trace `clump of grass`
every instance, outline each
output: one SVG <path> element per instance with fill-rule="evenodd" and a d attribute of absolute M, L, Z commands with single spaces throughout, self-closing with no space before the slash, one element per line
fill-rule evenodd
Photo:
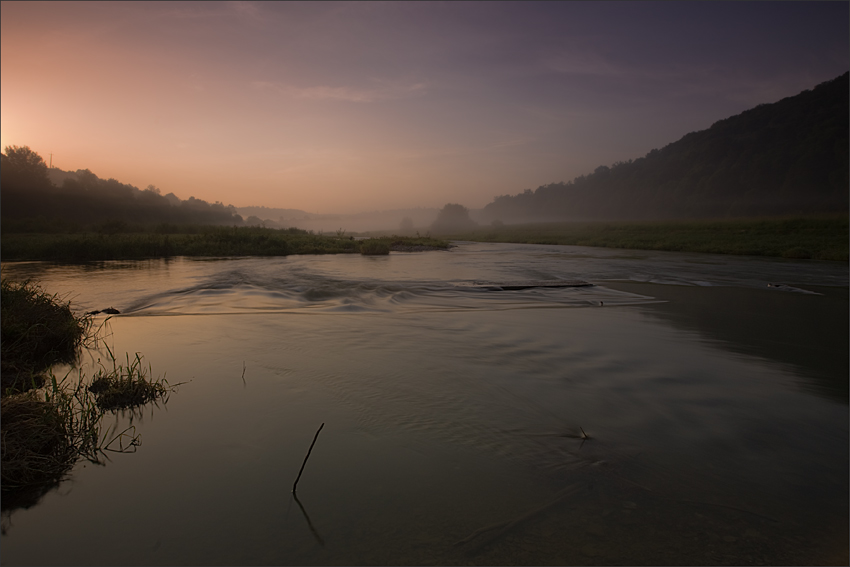
<path fill-rule="evenodd" d="M 390 251 L 390 245 L 386 242 L 375 239 L 371 239 L 360 242 L 360 252 L 364 255 L 388 255 Z"/>
<path fill-rule="evenodd" d="M 7 509 L 30 506 L 65 478 L 78 460 L 84 459 L 101 464 L 102 447 L 105 440 L 100 438 L 100 423 L 103 411 L 97 407 L 92 396 L 83 385 L 82 376 L 74 386 L 68 383 L 67 376 L 59 382 L 53 375 L 45 390 L 6 395 L 2 399 L 2 435 L 0 453 L 2 460 L 0 471 L 2 483 L 2 509 Z"/>
<path fill-rule="evenodd" d="M 126 366 L 117 364 L 112 352 L 113 370 L 100 369 L 89 386 L 81 370 L 77 382 L 69 379 L 70 373 L 59 381 L 51 372 L 47 382 L 43 376 L 52 364 L 75 361 L 83 343 L 98 333 L 91 333 L 91 318 L 74 316 L 68 304 L 30 282 L 16 283 L 3 279 L 0 301 L 2 336 L 0 359 L 2 363 L 2 385 L 0 445 L 0 485 L 3 510 L 31 506 L 66 477 L 80 458 L 101 464 L 105 451 L 125 452 L 139 444 L 132 426 L 112 437 L 101 435 L 101 421 L 105 411 L 134 407 L 162 398 L 172 390 L 164 379 L 147 380 L 150 367 L 145 368 L 138 353 L 131 364 L 128 354 Z"/>
<path fill-rule="evenodd" d="M 0 290 L 0 368 L 3 392 L 10 390 L 24 390 L 44 382 L 40 375 L 54 364 L 74 361 L 91 325 L 91 319 L 86 316 L 75 316 L 67 302 L 47 293 L 36 284 L 29 281 L 20 284 L 3 278 Z"/>
<path fill-rule="evenodd" d="M 164 398 L 173 390 L 164 377 L 155 379 L 150 376 L 150 366 L 145 367 L 142 362 L 142 357 L 137 352 L 132 362 L 127 354 L 126 365 L 117 364 L 113 356 L 113 367 L 110 371 L 104 366 L 96 373 L 88 387 L 89 391 L 94 394 L 97 405 L 104 410 L 115 410 L 133 408 Z"/>
<path fill-rule="evenodd" d="M 105 451 L 132 452 L 139 444 L 139 437 L 132 426 L 114 436 L 114 431 L 101 434 L 102 417 L 109 411 L 133 408 L 165 398 L 174 390 L 163 378 L 155 380 L 148 378 L 150 366 L 144 366 L 141 355 L 136 354 L 132 362 L 127 354 L 127 364 L 117 364 L 110 351 L 114 368 L 101 367 L 89 384 L 81 370 L 76 382 L 69 379 L 70 373 L 60 380 L 52 375 L 43 389 L 7 395 L 2 398 L 2 447 L 0 451 L 2 458 L 2 510 L 31 506 L 66 477 L 81 458 L 100 465 L 104 463 Z"/>

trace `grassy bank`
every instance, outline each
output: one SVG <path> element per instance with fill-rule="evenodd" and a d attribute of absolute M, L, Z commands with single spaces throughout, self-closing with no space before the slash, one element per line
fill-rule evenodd
<path fill-rule="evenodd" d="M 17 283 L 4 279 L 0 285 L 0 339 L 0 380 L 4 394 L 9 389 L 26 389 L 43 382 L 42 374 L 53 364 L 74 361 L 89 329 L 91 320 L 87 317 L 78 317 L 73 314 L 68 303 L 54 295 L 50 295 L 37 285 L 29 282 Z"/>
<path fill-rule="evenodd" d="M 201 231 L 189 233 L 168 233 L 154 232 L 109 234 L 105 233 L 39 234 L 8 233 L 3 235 L 0 248 L 3 260 L 44 260 L 70 262 L 156 258 L 180 256 L 226 257 L 231 256 L 283 256 L 293 254 L 321 254 L 360 253 L 362 247 L 374 247 L 378 242 L 391 247 L 396 243 L 411 245 L 427 245 L 437 248 L 447 248 L 449 243 L 440 240 L 398 237 L 364 240 L 356 240 L 349 236 L 312 234 L 305 231 L 288 229 L 281 230 L 247 227 L 204 227 Z"/>
<path fill-rule="evenodd" d="M 622 222 L 566 223 L 548 223 L 492 226 L 480 228 L 470 232 L 447 235 L 451 239 L 491 242 L 576 245 L 617 248 L 766 256 L 800 259 L 816 259 L 848 262 L 848 216 L 839 216 L 803 218 L 717 220 L 713 221 Z"/>

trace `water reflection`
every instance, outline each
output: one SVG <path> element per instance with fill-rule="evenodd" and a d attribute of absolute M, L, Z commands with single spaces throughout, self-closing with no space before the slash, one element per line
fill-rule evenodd
<path fill-rule="evenodd" d="M 174 375 L 194 377 L 191 391 L 170 401 L 170 411 L 133 424 L 145 435 L 145 449 L 102 470 L 76 470 L 74 488 L 63 499 L 53 495 L 17 516 L 14 534 L 4 540 L 4 562 L 47 564 L 351 564 L 626 564 L 819 563 L 847 559 L 848 405 L 834 388 L 846 375 L 846 305 L 831 295 L 809 296 L 767 290 L 768 281 L 803 286 L 847 280 L 846 266 L 599 251 L 574 247 L 464 245 L 447 254 L 391 255 L 376 263 L 356 256 L 173 262 L 168 269 L 81 271 L 74 267 L 47 266 L 40 279 L 51 291 L 78 290 L 78 301 L 123 310 L 110 322 L 117 351 L 139 351 Z M 579 278 L 600 284 L 592 288 L 494 292 L 460 289 L 462 282 Z M 289 482 L 304 460 L 304 431 L 314 431 L 318 421 L 332 422 L 300 483 L 307 505 L 291 496 Z M 295 500 L 303 519 L 280 518 L 283 499 Z M 684 284 L 691 287 L 611 282 L 616 278 Z M 80 546 L 92 532 L 100 535 L 102 546 Z M 131 548 L 119 543 L 128 531 L 141 543 Z M 830 353 L 819 360 L 811 355 L 819 345 Z M 51 532 L 55 546 L 43 546 L 44 532 Z M 798 387 L 802 382 L 820 390 L 817 396 Z M 114 520 L 127 507 L 135 513 Z"/>
<path fill-rule="evenodd" d="M 669 286 L 630 282 L 608 282 L 606 286 L 663 299 L 663 303 L 647 304 L 643 311 L 668 322 L 679 328 L 696 331 L 722 348 L 730 351 L 763 358 L 793 367 L 802 388 L 841 403 L 848 404 L 848 357 L 850 353 L 850 311 L 847 288 L 808 287 L 820 295 L 789 293 L 767 289 L 732 287 L 699 288 L 691 286 Z"/>
<path fill-rule="evenodd" d="M 292 498 L 296 503 L 301 511 L 310 530 L 317 542 L 320 546 L 324 546 L 325 542 L 314 526 L 311 520 L 304 507 L 298 498 L 296 493 L 294 491 L 292 494 Z"/>

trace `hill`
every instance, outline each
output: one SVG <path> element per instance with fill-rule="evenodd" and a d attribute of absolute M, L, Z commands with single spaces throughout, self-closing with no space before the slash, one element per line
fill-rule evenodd
<path fill-rule="evenodd" d="M 659 150 L 653 150 L 644 157 L 597 168 L 593 173 L 565 183 L 554 183 L 516 195 L 498 197 L 478 213 L 482 221 L 522 222 L 568 220 L 655 220 L 678 218 L 705 218 L 810 214 L 848 211 L 848 131 L 850 91 L 846 74 L 773 104 L 764 104 L 713 124 L 709 129 L 691 133 Z"/>

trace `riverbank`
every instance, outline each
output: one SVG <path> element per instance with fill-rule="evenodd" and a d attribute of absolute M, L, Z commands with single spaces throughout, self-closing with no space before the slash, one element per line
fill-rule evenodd
<path fill-rule="evenodd" d="M 47 292 L 37 285 L 29 282 L 17 283 L 3 278 L 0 299 L 0 321 L 2 329 L 0 336 L 0 357 L 2 393 L 5 397 L 7 392 L 24 390 L 43 384 L 43 373 L 52 365 L 74 360 L 90 329 L 90 318 L 75 316 L 68 303 Z"/>
<path fill-rule="evenodd" d="M 239 256 L 284 256 L 294 254 L 321 254 L 368 253 L 376 247 L 387 251 L 414 248 L 449 249 L 449 242 L 439 239 L 392 236 L 359 240 L 341 233 L 333 235 L 314 234 L 296 229 L 284 229 L 280 230 L 249 227 L 205 227 L 198 233 L 161 233 L 153 232 L 108 234 L 91 232 L 68 234 L 22 233 L 4 234 L 0 243 L 0 252 L 5 261 L 40 260 L 70 262 L 143 259 L 182 256 L 226 257 Z"/>
<path fill-rule="evenodd" d="M 512 243 L 575 245 L 616 248 L 780 257 L 795 259 L 815 259 L 848 262 L 848 215 L 796 218 L 712 220 L 699 221 L 546 223 L 486 226 L 472 231 L 441 236 L 454 240 Z"/>

